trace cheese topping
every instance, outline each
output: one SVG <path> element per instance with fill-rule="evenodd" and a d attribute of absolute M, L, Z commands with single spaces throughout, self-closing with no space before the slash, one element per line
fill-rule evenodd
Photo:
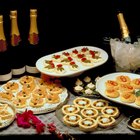
<path fill-rule="evenodd" d="M 69 120 L 74 121 L 76 120 L 76 116 L 71 116 L 70 115 Z"/>
<path fill-rule="evenodd" d="M 85 123 L 83 124 L 88 125 L 92 125 L 92 122 L 88 120 L 87 120 L 83 122 Z"/>
<path fill-rule="evenodd" d="M 103 102 L 97 102 L 96 105 L 97 107 L 101 107 L 105 105 L 104 104 Z"/>
<path fill-rule="evenodd" d="M 100 120 L 104 123 L 108 123 L 109 121 L 109 119 L 107 118 L 103 118 Z"/>
<path fill-rule="evenodd" d="M 70 107 L 67 109 L 70 113 L 70 111 L 74 111 L 74 107 Z"/>
<path fill-rule="evenodd" d="M 87 103 L 84 101 L 79 101 L 78 104 L 81 105 L 85 105 Z"/>
<path fill-rule="evenodd" d="M 106 113 L 111 114 L 115 111 L 112 109 L 106 109 Z"/>
<path fill-rule="evenodd" d="M 92 115 L 91 114 L 94 112 L 91 110 L 86 110 L 86 114 Z"/>

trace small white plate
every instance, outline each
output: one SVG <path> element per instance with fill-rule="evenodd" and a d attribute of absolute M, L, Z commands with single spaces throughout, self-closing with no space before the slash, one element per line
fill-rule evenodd
<path fill-rule="evenodd" d="M 70 77 L 77 76 L 81 74 L 85 71 L 99 66 L 105 63 L 108 59 L 108 55 L 104 50 L 97 47 L 89 46 L 79 46 L 77 47 L 76 47 L 69 49 L 58 52 L 48 55 L 44 56 L 37 60 L 36 65 L 37 69 L 41 72 L 47 75 L 58 77 Z M 92 62 L 92 65 L 90 66 L 84 66 L 81 62 L 77 61 L 77 59 L 71 56 L 69 57 L 72 57 L 73 61 L 78 65 L 79 69 L 77 70 L 70 70 L 69 65 L 65 65 L 59 62 L 54 62 L 55 65 L 60 64 L 62 64 L 65 70 L 65 72 L 63 73 L 58 73 L 55 71 L 51 72 L 47 71 L 44 67 L 45 67 L 44 64 L 45 60 L 52 60 L 52 56 L 55 55 L 61 55 L 61 57 L 63 52 L 67 52 L 71 54 L 72 51 L 76 49 L 79 53 L 80 52 L 82 48 L 88 48 L 90 50 L 94 51 L 98 51 L 100 54 L 101 60 L 100 60 L 97 62 Z"/>
<path fill-rule="evenodd" d="M 131 80 L 136 78 L 140 78 L 140 75 L 132 73 L 122 72 L 115 72 L 117 73 L 112 73 L 101 77 L 101 79 L 100 77 L 98 81 L 97 79 L 96 86 L 96 90 L 105 98 L 117 103 L 121 103 L 120 104 L 132 107 L 139 109 L 140 109 L 140 106 L 138 106 L 134 103 L 127 103 L 121 102 L 120 97 L 115 98 L 111 98 L 107 96 L 106 97 L 105 91 L 106 87 L 105 86 L 105 82 L 108 80 L 115 80 L 116 77 L 121 75 L 128 76 L 132 79 Z"/>

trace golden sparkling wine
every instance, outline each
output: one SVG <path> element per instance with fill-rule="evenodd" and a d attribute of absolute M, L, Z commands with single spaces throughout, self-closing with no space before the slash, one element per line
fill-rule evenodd
<path fill-rule="evenodd" d="M 117 15 L 117 16 L 119 23 L 122 36 L 122 41 L 126 42 L 127 43 L 131 43 L 131 39 L 129 33 L 130 35 L 130 33 L 125 20 L 124 17 L 123 13 L 121 12 L 120 11 Z"/>

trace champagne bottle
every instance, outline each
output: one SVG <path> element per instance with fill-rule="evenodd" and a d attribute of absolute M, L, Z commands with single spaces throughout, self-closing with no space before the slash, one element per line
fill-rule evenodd
<path fill-rule="evenodd" d="M 36 65 L 36 61 L 38 60 L 40 52 L 39 49 L 39 34 L 37 24 L 37 9 L 30 9 L 30 26 L 29 33 L 28 42 L 28 46 L 27 50 L 28 58 L 26 64 L 26 70 L 27 74 L 29 74 L 35 76 L 39 76 L 40 74 L 41 73 L 37 70 Z"/>
<path fill-rule="evenodd" d="M 11 53 L 11 59 L 12 73 L 13 77 L 22 77 L 20 76 L 24 75 L 25 71 L 25 59 L 24 48 L 22 44 L 22 42 L 19 31 L 18 27 L 17 16 L 17 12 L 16 10 L 12 10 L 11 12 L 10 10 L 11 27 L 11 49 L 10 47 L 11 51 L 10 49 Z"/>
<path fill-rule="evenodd" d="M 120 10 L 117 15 L 117 16 L 119 23 L 122 36 L 121 40 L 125 42 L 126 43 L 131 43 L 131 39 L 130 34 L 128 27 L 124 18 L 124 15 Z"/>
<path fill-rule="evenodd" d="M 0 83 L 4 83 L 6 82 L 12 78 L 12 74 L 9 60 L 9 52 L 5 36 L 4 32 L 3 19 L 3 15 L 0 15 Z"/>

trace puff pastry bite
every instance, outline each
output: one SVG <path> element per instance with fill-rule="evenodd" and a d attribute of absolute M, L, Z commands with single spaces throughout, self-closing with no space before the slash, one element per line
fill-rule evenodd
<path fill-rule="evenodd" d="M 32 93 L 32 96 L 36 98 L 45 98 L 46 94 L 46 90 L 43 88 L 39 88 L 35 89 Z"/>
<path fill-rule="evenodd" d="M 120 92 L 134 92 L 134 87 L 132 85 L 128 84 L 120 84 L 119 88 Z"/>
<path fill-rule="evenodd" d="M 77 114 L 68 114 L 64 116 L 63 119 L 64 124 L 68 125 L 69 126 L 78 126 L 79 121 L 83 118 L 79 115 Z"/>
<path fill-rule="evenodd" d="M 103 107 L 108 106 L 109 102 L 108 104 L 108 101 L 102 99 L 98 99 L 98 100 L 93 101 L 91 104 L 92 107 L 98 110 L 101 110 Z"/>
<path fill-rule="evenodd" d="M 109 116 L 103 115 L 99 116 L 97 118 L 98 125 L 103 128 L 105 128 L 110 127 L 114 125 L 116 121 L 115 118 Z"/>
<path fill-rule="evenodd" d="M 18 83 L 13 81 L 11 81 L 7 82 L 6 84 L 4 84 L 3 88 L 7 91 L 13 92 L 17 92 L 19 89 L 19 84 Z"/>
<path fill-rule="evenodd" d="M 120 94 L 118 90 L 114 89 L 106 89 L 105 92 L 106 96 L 110 97 L 111 98 L 116 98 L 120 96 Z"/>
<path fill-rule="evenodd" d="M 31 95 L 29 91 L 23 89 L 17 93 L 16 97 L 19 99 L 29 99 Z"/>
<path fill-rule="evenodd" d="M 107 80 L 105 83 L 106 88 L 109 89 L 115 89 L 115 90 L 119 89 L 119 85 L 116 81 L 112 80 Z"/>
<path fill-rule="evenodd" d="M 62 108 L 62 113 L 65 115 L 70 114 L 74 114 L 79 113 L 80 109 L 78 106 L 72 105 L 64 105 Z"/>
<path fill-rule="evenodd" d="M 101 113 L 104 115 L 110 116 L 116 118 L 119 116 L 120 112 L 118 108 L 113 106 L 107 106 L 103 108 L 102 107 Z"/>
<path fill-rule="evenodd" d="M 120 94 L 120 99 L 122 102 L 129 103 L 134 103 L 136 99 L 135 95 L 132 93 L 128 92 L 124 92 Z"/>
<path fill-rule="evenodd" d="M 134 88 L 135 89 L 140 89 L 140 78 L 135 78 L 137 79 L 133 79 L 131 82 L 131 84 Z"/>
<path fill-rule="evenodd" d="M 91 104 L 91 100 L 87 98 L 81 97 L 79 97 L 73 100 L 73 104 L 81 108 L 86 108 L 90 106 Z"/>
<path fill-rule="evenodd" d="M 26 84 L 23 84 L 23 88 L 26 92 L 26 90 L 30 92 L 32 92 L 35 88 L 36 86 L 34 82 Z"/>
<path fill-rule="evenodd" d="M 11 91 L 4 91 L 0 92 L 0 97 L 4 99 L 6 99 L 12 101 L 13 100 L 15 96 L 14 95 Z"/>
<path fill-rule="evenodd" d="M 26 107 L 26 100 L 24 99 L 17 99 L 13 100 L 13 103 L 16 108 L 22 108 Z"/>
<path fill-rule="evenodd" d="M 45 96 L 46 100 L 46 103 L 52 104 L 59 103 L 60 102 L 60 98 L 58 94 L 53 94 L 47 93 L 46 98 Z"/>
<path fill-rule="evenodd" d="M 45 100 L 42 98 L 31 98 L 31 99 L 29 103 L 30 106 L 33 107 L 38 108 L 36 107 L 41 107 L 45 104 Z"/>
<path fill-rule="evenodd" d="M 96 118 L 99 114 L 98 110 L 93 108 L 85 108 L 81 110 L 81 114 L 83 118 L 90 118 L 88 117 L 92 118 Z"/>
<path fill-rule="evenodd" d="M 96 120 L 92 118 L 84 118 L 86 119 L 81 119 L 79 122 L 79 129 L 86 132 L 93 131 L 98 127 L 98 124 Z"/>
<path fill-rule="evenodd" d="M 121 75 L 116 77 L 116 82 L 118 82 L 118 84 L 128 84 L 132 81 L 131 80 L 129 76 Z"/>
<path fill-rule="evenodd" d="M 19 80 L 21 84 L 28 84 L 34 82 L 34 78 L 35 77 L 26 75 L 22 77 L 19 79 Z"/>
<path fill-rule="evenodd" d="M 134 119 L 132 123 L 132 127 L 137 128 L 135 129 L 140 129 L 140 118 L 135 118 L 137 119 Z"/>

